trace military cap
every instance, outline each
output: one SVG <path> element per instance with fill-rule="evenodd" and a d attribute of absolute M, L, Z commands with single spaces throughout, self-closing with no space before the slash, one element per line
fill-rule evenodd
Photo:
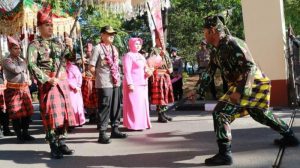
<path fill-rule="evenodd" d="M 175 47 L 171 47 L 170 51 L 173 52 L 175 51 L 176 52 L 179 50 Z"/>
<path fill-rule="evenodd" d="M 215 27 L 224 26 L 225 24 L 225 20 L 224 16 L 220 15 L 214 15 L 212 16 L 207 16 L 204 20 L 203 28 L 208 28 Z"/>

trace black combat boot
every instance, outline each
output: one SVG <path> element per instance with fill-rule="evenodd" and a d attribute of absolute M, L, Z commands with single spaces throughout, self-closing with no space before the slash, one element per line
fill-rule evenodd
<path fill-rule="evenodd" d="M 233 161 L 231 155 L 231 148 L 230 143 L 218 142 L 219 149 L 219 153 L 212 157 L 205 160 L 205 164 L 208 166 L 212 166 L 227 165 L 232 165 Z"/>
<path fill-rule="evenodd" d="M 51 158 L 55 159 L 59 159 L 63 158 L 63 154 L 59 149 L 58 144 L 55 142 L 51 142 L 50 145 L 51 152 L 50 153 Z"/>
<path fill-rule="evenodd" d="M 20 143 L 24 142 L 24 140 L 22 134 L 21 128 L 21 124 L 19 119 L 15 119 L 11 121 L 13 122 L 12 123 L 14 131 L 17 137 L 17 139 Z"/>
<path fill-rule="evenodd" d="M 299 145 L 299 140 L 295 136 L 292 130 L 290 130 L 286 133 L 281 134 L 283 135 L 283 138 L 279 139 L 275 139 L 274 142 L 274 144 L 279 146 L 294 147 Z"/>
<path fill-rule="evenodd" d="M 158 120 L 157 121 L 161 123 L 167 123 L 168 121 L 164 116 L 162 112 L 158 112 Z"/>
<path fill-rule="evenodd" d="M 28 129 L 23 129 L 22 134 L 22 136 L 23 140 L 27 141 L 31 141 L 35 140 L 35 138 L 29 134 Z"/>
<path fill-rule="evenodd" d="M 0 126 L 0 138 L 3 138 L 4 136 L 2 131 L 1 124 Z"/>
<path fill-rule="evenodd" d="M 6 136 L 14 136 L 15 134 L 10 131 L 9 126 L 9 120 L 8 113 L 6 113 L 0 112 L 1 113 L 0 116 L 0 122 L 2 123 L 3 127 L 3 135 Z"/>
<path fill-rule="evenodd" d="M 169 121 L 172 121 L 174 119 L 165 113 L 167 112 L 162 112 L 163 117 Z"/>
<path fill-rule="evenodd" d="M 71 149 L 66 145 L 65 140 L 66 139 L 60 139 L 58 142 L 58 147 L 60 151 L 63 155 L 72 155 L 75 151 Z"/>
<path fill-rule="evenodd" d="M 98 143 L 104 144 L 108 144 L 112 142 L 111 141 L 109 137 L 107 136 L 106 131 L 99 131 L 99 134 Z"/>
<path fill-rule="evenodd" d="M 111 137 L 109 138 L 117 138 L 122 139 L 127 138 L 127 134 L 123 133 L 119 131 L 118 127 L 112 127 Z"/>
<path fill-rule="evenodd" d="M 28 118 L 23 118 L 22 121 L 22 136 L 23 140 L 28 141 L 32 141 L 36 139 L 28 133 L 30 132 L 28 132 L 30 119 Z"/>

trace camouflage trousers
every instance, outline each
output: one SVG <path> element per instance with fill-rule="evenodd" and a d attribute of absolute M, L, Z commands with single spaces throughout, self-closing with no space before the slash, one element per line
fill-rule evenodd
<path fill-rule="evenodd" d="M 265 110 L 257 108 L 241 108 L 235 105 L 225 102 L 218 102 L 218 103 L 215 108 L 213 113 L 214 129 L 217 139 L 218 142 L 231 142 L 232 138 L 230 125 L 234 120 L 238 114 L 243 112 L 246 110 L 253 119 L 258 122 L 269 127 L 283 135 L 288 134 L 289 132 L 288 126 L 284 121 L 280 119 L 274 114 L 269 110 Z"/>
<path fill-rule="evenodd" d="M 59 127 L 61 128 L 51 129 L 46 130 L 46 135 L 45 140 L 49 143 L 57 143 L 61 140 L 65 140 L 67 136 L 67 127 Z"/>
<path fill-rule="evenodd" d="M 157 113 L 161 113 L 165 112 L 168 108 L 168 106 L 166 105 L 157 105 L 156 107 L 156 111 Z"/>

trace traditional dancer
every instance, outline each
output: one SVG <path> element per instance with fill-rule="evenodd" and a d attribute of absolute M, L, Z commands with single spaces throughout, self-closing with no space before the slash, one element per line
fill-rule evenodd
<path fill-rule="evenodd" d="M 91 43 L 88 43 L 86 47 L 86 53 L 84 71 L 83 75 L 82 90 L 83 100 L 84 106 L 88 114 L 89 118 L 89 124 L 93 124 L 97 123 L 98 107 L 98 101 L 97 90 L 95 86 L 95 75 L 89 70 L 88 65 L 92 52 L 93 47 Z"/>
<path fill-rule="evenodd" d="M 20 57 L 21 51 L 20 45 L 19 45 L 18 41 L 8 35 L 8 43 L 10 55 L 4 59 L 3 64 L 4 73 L 7 80 L 7 88 L 4 92 L 5 97 L 6 111 L 8 114 L 10 119 L 12 120 L 13 128 L 16 134 L 17 138 L 20 142 L 34 140 L 35 138 L 30 135 L 28 131 L 29 127 L 29 123 L 31 122 L 31 117 L 34 111 L 32 103 L 31 96 L 29 89 L 29 86 L 31 83 L 28 72 L 26 60 Z"/>
<path fill-rule="evenodd" d="M 154 48 L 149 59 L 148 58 L 148 62 L 154 57 L 161 58 L 161 62 L 159 66 L 159 64 L 153 65 L 149 65 L 150 67 L 154 67 L 154 70 L 153 75 L 150 80 L 151 80 L 151 104 L 157 105 L 156 106 L 156 110 L 158 114 L 158 122 L 163 123 L 167 123 L 168 121 L 172 121 L 172 117 L 171 117 L 164 113 L 167 109 L 167 105 L 170 103 L 174 102 L 173 90 L 171 81 L 170 76 L 173 70 L 172 66 L 172 62 L 168 55 L 166 51 L 165 51 L 160 48 Z"/>

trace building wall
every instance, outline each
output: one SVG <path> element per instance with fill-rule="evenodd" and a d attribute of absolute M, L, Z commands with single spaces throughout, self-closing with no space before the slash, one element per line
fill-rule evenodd
<path fill-rule="evenodd" d="M 283 8 L 283 4 L 282 0 L 242 0 L 242 7 L 246 41 L 256 62 L 265 74 L 272 80 L 271 99 L 271 106 L 288 106 L 287 85 L 287 70 L 285 56 L 285 24 Z"/>

